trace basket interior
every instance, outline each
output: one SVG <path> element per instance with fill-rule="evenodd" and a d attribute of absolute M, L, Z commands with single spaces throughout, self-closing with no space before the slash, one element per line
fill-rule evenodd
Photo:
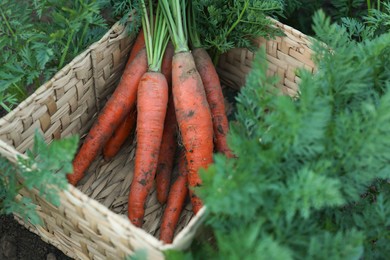
<path fill-rule="evenodd" d="M 80 145 L 94 122 L 98 113 L 114 90 L 120 79 L 135 35 L 129 35 L 121 26 L 114 26 L 101 40 L 93 45 L 64 68 L 13 111 L 0 119 L 0 138 L 21 153 L 32 147 L 34 132 L 38 128 L 49 144 L 52 140 L 76 134 L 81 138 Z M 132 180 L 134 165 L 135 139 L 128 139 L 117 156 L 107 163 L 101 155 L 94 161 L 77 187 L 85 194 L 99 202 L 112 211 L 126 218 L 127 212 L 127 201 L 129 189 Z M 265 45 L 269 64 L 269 75 L 277 74 L 281 80 L 280 87 L 285 94 L 293 95 L 297 90 L 296 84 L 300 80 L 295 74 L 296 67 L 306 67 L 313 72 L 314 66 L 310 60 L 311 51 L 308 45 L 308 40 L 300 33 L 279 24 L 288 36 L 269 41 L 259 40 L 258 45 Z M 247 50 L 235 49 L 221 57 L 217 70 L 224 85 L 224 92 L 227 98 L 226 106 L 228 115 L 232 115 L 234 110 L 234 96 L 238 88 L 244 84 L 246 75 L 250 71 L 253 53 Z M 143 229 L 152 235 L 158 238 L 161 217 L 164 209 L 157 201 L 154 187 L 147 200 Z M 186 226 L 193 216 L 189 199 L 182 213 L 175 234 L 177 234 Z M 46 212 L 49 216 L 52 209 L 49 207 Z"/>
<path fill-rule="evenodd" d="M 114 212 L 127 218 L 127 210 L 129 189 L 133 176 L 136 141 L 136 133 L 132 133 L 116 156 L 109 161 L 105 161 L 101 154 L 88 169 L 84 177 L 76 187 L 91 198 L 96 200 Z M 165 206 L 160 204 L 157 199 L 155 186 L 154 185 L 147 199 L 145 212 L 144 223 L 142 227 L 148 233 L 158 238 L 160 233 L 160 225 Z M 175 232 L 175 236 L 186 226 L 193 216 L 192 207 L 188 197 L 185 206 L 181 214 L 178 225 Z M 233 112 L 233 108 L 234 104 L 226 99 L 225 101 L 227 114 L 231 116 Z M 224 87 L 225 94 L 229 96 L 231 101 L 234 98 L 233 94 L 237 92 L 231 88 Z M 177 174 L 177 168 L 175 165 L 172 175 Z M 175 161 L 179 158 L 176 154 Z"/>

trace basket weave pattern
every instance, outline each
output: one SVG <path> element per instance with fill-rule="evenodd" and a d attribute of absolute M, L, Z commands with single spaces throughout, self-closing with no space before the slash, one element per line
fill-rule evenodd
<path fill-rule="evenodd" d="M 28 196 L 37 204 L 39 213 L 44 222 L 42 226 L 35 226 L 16 217 L 19 222 L 41 237 L 45 241 L 52 244 L 74 259 L 121 259 L 139 249 L 145 249 L 150 259 L 163 259 L 163 251 L 167 249 L 183 250 L 189 246 L 204 218 L 204 208 L 194 218 L 189 202 L 184 210 L 172 245 L 164 245 L 158 240 L 160 220 L 164 208 L 158 204 L 154 189 L 149 196 L 146 208 L 145 222 L 142 229 L 134 227 L 126 218 L 128 189 L 132 179 L 135 143 L 129 141 L 111 162 L 105 162 L 101 156 L 92 164 L 77 188 L 69 185 L 67 190 L 60 193 L 61 207 L 55 207 L 39 196 L 37 191 L 22 190 L 18 197 Z M 116 23 L 105 36 L 77 57 L 15 109 L 0 120 L 0 155 L 14 162 L 17 155 L 21 155 L 33 145 L 33 137 L 36 129 L 42 133 L 48 143 L 55 139 L 77 134 L 83 139 L 95 120 L 98 113 L 120 80 L 135 35 L 129 35 L 123 26 Z M 279 86 L 284 93 L 292 95 L 296 93 L 299 80 L 294 71 L 299 67 L 304 67 L 314 72 L 314 64 L 310 59 L 312 52 L 309 46 L 310 40 L 303 34 L 291 28 L 275 21 L 275 24 L 283 30 L 286 36 L 266 41 L 260 38 L 257 43 L 266 47 L 270 75 L 278 75 L 281 80 Z M 234 49 L 221 57 L 218 69 L 222 82 L 229 87 L 238 88 L 244 84 L 246 75 L 250 70 L 254 53 L 244 49 Z"/>
<path fill-rule="evenodd" d="M 280 80 L 278 86 L 284 94 L 292 96 L 296 94 L 298 90 L 298 86 L 300 79 L 296 74 L 297 68 L 304 68 L 313 73 L 316 67 L 311 59 L 313 52 L 310 47 L 312 39 L 299 31 L 291 27 L 274 20 L 275 26 L 281 29 L 285 35 L 282 37 L 278 36 L 271 40 L 257 39 L 256 43 L 257 47 L 264 46 L 266 50 L 266 56 L 268 63 L 268 68 L 267 75 L 272 76 L 277 75 Z M 251 69 L 252 61 L 254 57 L 254 53 L 246 49 L 236 48 L 221 56 L 217 70 L 223 83 L 228 86 L 238 89 L 245 84 L 245 77 Z"/>

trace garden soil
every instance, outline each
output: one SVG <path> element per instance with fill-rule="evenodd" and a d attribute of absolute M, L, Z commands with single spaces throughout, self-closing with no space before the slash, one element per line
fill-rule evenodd
<path fill-rule="evenodd" d="M 68 260 L 72 259 L 68 257 L 55 247 L 46 243 L 40 239 L 40 237 L 29 231 L 17 222 L 10 216 L 0 215 L 0 260 L 4 259 L 11 260 Z"/>

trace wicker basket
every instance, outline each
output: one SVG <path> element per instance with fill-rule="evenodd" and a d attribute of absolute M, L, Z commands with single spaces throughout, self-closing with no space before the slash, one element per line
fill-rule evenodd
<path fill-rule="evenodd" d="M 154 190 L 148 197 L 144 228 L 137 228 L 130 224 L 126 216 L 128 188 L 131 184 L 135 143 L 128 143 L 116 158 L 107 163 L 100 157 L 94 162 L 77 188 L 69 185 L 67 190 L 60 193 L 61 207 L 55 207 L 40 197 L 36 191 L 22 191 L 20 196 L 29 196 L 38 206 L 39 213 L 43 220 L 43 226 L 35 226 L 14 216 L 19 222 L 38 235 L 46 242 L 52 244 L 69 256 L 76 259 L 119 259 L 131 254 L 137 249 L 147 250 L 148 259 L 163 259 L 163 251 L 169 249 L 184 250 L 190 245 L 204 217 L 204 207 L 195 218 L 188 203 L 182 214 L 173 244 L 165 245 L 158 240 L 160 219 L 163 209 L 157 201 Z M 77 134 L 83 138 L 95 120 L 97 114 L 119 81 L 135 36 L 129 35 L 123 26 L 115 24 L 105 36 L 77 57 L 15 109 L 0 120 L 0 155 L 14 162 L 17 155 L 22 154 L 33 145 L 33 138 L 36 128 L 42 133 L 48 143 L 55 139 Z M 309 47 L 310 39 L 298 31 L 275 21 L 275 25 L 281 28 L 287 36 L 267 41 L 259 39 L 257 44 L 266 46 L 270 75 L 278 74 L 281 80 L 280 87 L 284 93 L 292 95 L 296 92 L 299 79 L 295 74 L 296 67 L 305 67 L 313 72 L 315 66 L 310 59 L 312 52 Z M 251 68 L 253 53 L 244 49 L 235 49 L 221 57 L 218 69 L 222 82 L 229 87 L 238 88 L 244 84 L 246 75 Z"/>

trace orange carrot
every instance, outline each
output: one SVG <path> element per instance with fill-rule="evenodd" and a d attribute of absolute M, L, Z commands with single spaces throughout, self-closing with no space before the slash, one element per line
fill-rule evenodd
<path fill-rule="evenodd" d="M 149 3 L 150 12 L 148 12 L 144 1 L 141 1 L 142 15 L 142 24 L 145 34 L 145 39 L 148 64 L 148 72 L 144 74 L 139 84 L 137 99 L 137 145 L 135 155 L 135 161 L 134 174 L 130 189 L 128 200 L 128 217 L 134 226 L 141 227 L 143 223 L 146 199 L 153 185 L 158 161 L 159 154 L 162 138 L 168 100 L 168 85 L 166 77 L 161 72 L 161 66 L 168 40 L 168 29 L 161 12 L 161 8 L 157 7 L 155 18 L 148 14 L 153 14 L 153 6 L 151 0 Z"/>
<path fill-rule="evenodd" d="M 129 136 L 131 136 L 136 123 L 136 110 L 134 106 L 133 108 L 130 112 L 125 119 L 114 132 L 113 134 L 104 147 L 103 151 L 103 155 L 105 160 L 108 161 L 113 158 L 117 154 L 124 143 Z"/>
<path fill-rule="evenodd" d="M 201 185 L 201 180 L 198 174 L 199 169 L 203 168 L 207 168 L 213 159 L 213 126 L 212 119 L 203 84 L 188 46 L 186 26 L 186 1 L 175 1 L 161 0 L 157 2 L 161 7 L 166 20 L 169 26 L 170 37 L 175 49 L 175 53 L 172 64 L 172 90 L 176 116 L 185 151 L 188 164 L 188 181 L 190 188 L 196 187 Z M 194 214 L 196 214 L 202 206 L 202 201 L 195 194 L 193 189 L 190 189 L 190 196 Z"/>
<path fill-rule="evenodd" d="M 173 56 L 172 73 L 173 92 L 175 111 L 181 135 L 186 152 L 186 156 L 188 163 L 188 182 L 190 187 L 196 187 L 201 185 L 201 180 L 198 174 L 199 168 L 206 168 L 213 160 L 213 127 L 211 115 L 204 88 L 199 74 L 196 69 L 195 63 L 191 52 L 178 52 Z M 196 196 L 192 190 L 190 190 L 190 195 L 194 213 L 196 214 L 202 206 L 200 198 Z"/>
<path fill-rule="evenodd" d="M 165 243 L 172 243 L 174 232 L 178 223 L 188 192 L 187 181 L 188 183 L 188 173 L 187 164 L 184 151 L 181 151 L 179 159 L 179 164 L 178 175 L 176 179 L 173 183 L 170 191 L 166 207 L 163 214 L 160 232 L 160 239 Z"/>
<path fill-rule="evenodd" d="M 128 61 L 126 66 L 132 62 L 135 58 L 138 53 L 144 48 L 145 48 L 145 41 L 143 29 L 141 27 L 141 29 L 136 38 L 132 47 Z"/>
<path fill-rule="evenodd" d="M 172 88 L 171 84 L 172 80 L 172 60 L 174 53 L 174 49 L 173 44 L 169 42 L 164 53 L 161 67 L 161 71 L 165 76 L 167 80 L 168 86 L 168 94 L 169 98 L 166 119 L 165 117 L 164 129 L 160 151 L 156 174 L 156 180 L 157 198 L 160 203 L 163 204 L 165 203 L 168 195 L 170 182 L 170 178 L 173 165 L 173 162 L 177 144 L 176 136 L 177 124 L 173 102 L 172 96 L 171 92 Z"/>
<path fill-rule="evenodd" d="M 164 53 L 164 57 L 163 58 L 161 67 L 161 71 L 165 76 L 167 80 L 168 86 L 171 86 L 172 82 L 172 60 L 174 53 L 174 47 L 172 43 L 173 42 L 169 42 Z M 171 91 L 171 88 L 169 88 L 169 91 Z"/>
<path fill-rule="evenodd" d="M 75 186 L 84 175 L 84 173 L 99 153 L 108 140 L 112 135 L 114 131 L 124 119 L 134 105 L 136 99 L 138 84 L 141 78 L 147 70 L 147 60 L 145 51 L 144 49 L 139 52 L 134 60 L 126 67 L 119 84 L 99 115 L 96 121 L 90 130 L 73 162 L 73 173 L 67 175 L 68 181 Z"/>
<path fill-rule="evenodd" d="M 217 73 L 212 61 L 206 50 L 202 48 L 196 48 L 192 50 L 192 51 L 197 69 L 202 79 L 203 84 L 206 92 L 207 100 L 209 104 L 212 116 L 213 122 L 214 133 L 215 141 L 215 148 L 217 152 L 221 152 L 226 156 L 230 158 L 235 157 L 227 144 L 226 136 L 229 129 L 229 125 L 225 110 L 224 98 L 218 74 Z"/>
<path fill-rule="evenodd" d="M 177 146 L 177 124 L 173 102 L 172 96 L 170 96 L 168 103 L 167 114 L 165 119 L 163 136 L 161 145 L 156 173 L 156 183 L 157 199 L 160 204 L 165 204 L 168 196 L 170 181 L 174 158 Z"/>
<path fill-rule="evenodd" d="M 164 123 L 167 108 L 168 98 L 168 87 L 166 79 L 163 74 L 156 72 L 147 72 L 141 79 L 138 90 L 137 103 L 137 145 L 135 155 L 135 161 L 134 176 L 130 188 L 128 204 L 128 217 L 133 224 L 138 227 L 142 226 L 145 208 L 146 199 L 153 185 L 158 161 L 160 147 L 163 133 Z"/>
<path fill-rule="evenodd" d="M 103 150 L 103 153 L 105 160 L 109 160 L 115 156 L 120 149 L 122 145 L 130 134 L 131 130 L 134 126 L 136 121 L 136 116 L 134 113 L 130 113 L 125 119 L 118 127 L 115 131 L 113 135 L 106 144 Z M 141 29 L 136 38 L 132 47 L 129 58 L 126 65 L 127 66 L 134 60 L 136 56 L 145 46 L 145 42 L 143 30 Z M 135 112 L 135 105 L 134 110 Z"/>

